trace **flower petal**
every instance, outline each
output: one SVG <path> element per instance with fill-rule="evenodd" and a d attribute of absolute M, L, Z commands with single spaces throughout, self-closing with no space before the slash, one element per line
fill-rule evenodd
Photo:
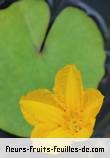
<path fill-rule="evenodd" d="M 92 128 L 90 129 L 86 128 L 82 128 L 80 131 L 74 134 L 73 133 L 73 138 L 90 138 L 91 137 L 93 133 L 93 129 Z"/>
<path fill-rule="evenodd" d="M 20 104 L 21 106 L 21 110 L 24 115 L 25 118 L 30 124 L 35 126 L 39 122 L 48 123 L 46 122 L 57 124 L 62 124 L 63 122 L 63 114 L 64 114 L 62 110 L 60 108 L 47 104 L 37 101 L 36 101 L 21 99 Z"/>
<path fill-rule="evenodd" d="M 84 122 L 80 130 L 78 131 L 73 131 L 73 137 L 76 138 L 90 138 L 91 137 L 93 133 L 96 120 L 97 119 L 91 119 L 91 121 L 90 119 L 88 123 L 87 121 L 85 122 Z"/>
<path fill-rule="evenodd" d="M 82 117 L 89 119 L 94 118 L 96 117 L 100 110 L 102 106 L 104 97 L 98 90 L 90 89 L 89 89 L 85 91 L 84 94 L 84 101 L 83 105 L 84 103 L 83 108 L 84 109 L 83 112 L 84 110 L 83 115 Z"/>
<path fill-rule="evenodd" d="M 72 135 L 66 130 L 61 127 L 55 127 L 49 126 L 49 129 L 48 126 L 45 124 L 40 124 L 37 128 L 36 126 L 32 132 L 31 137 L 32 138 L 72 138 Z"/>
<path fill-rule="evenodd" d="M 47 89 L 37 89 L 39 90 L 35 90 L 26 95 L 27 96 L 21 97 L 25 100 L 30 100 L 39 102 L 51 105 L 58 107 L 60 107 L 63 111 L 62 104 L 52 92 Z"/>
<path fill-rule="evenodd" d="M 74 65 L 69 65 L 63 68 L 63 69 L 59 71 L 56 77 L 54 91 L 57 96 L 58 97 L 59 97 L 61 101 L 65 103 L 68 106 L 65 108 L 75 111 L 78 109 L 79 110 L 81 104 L 82 94 L 82 82 L 81 77 L 79 72 Z"/>
<path fill-rule="evenodd" d="M 72 136 L 69 131 L 61 127 L 58 128 L 52 131 L 48 134 L 47 138 L 72 138 Z"/>
<path fill-rule="evenodd" d="M 45 123 L 41 124 L 43 123 L 39 123 L 37 126 L 37 127 L 34 128 L 31 135 L 31 138 L 46 138 L 49 133 L 53 131 L 51 130 L 54 130 L 58 127 L 53 124 L 46 123 L 48 124 Z"/>

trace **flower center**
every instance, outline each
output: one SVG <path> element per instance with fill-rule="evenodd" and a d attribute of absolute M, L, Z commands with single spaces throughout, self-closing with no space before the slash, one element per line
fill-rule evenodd
<path fill-rule="evenodd" d="M 74 119 L 70 120 L 70 121 L 68 126 L 72 133 L 75 132 L 73 133 L 78 133 L 82 128 L 82 120 L 80 119 Z"/>

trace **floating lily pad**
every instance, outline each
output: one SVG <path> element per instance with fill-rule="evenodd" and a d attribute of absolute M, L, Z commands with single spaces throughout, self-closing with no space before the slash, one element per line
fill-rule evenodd
<path fill-rule="evenodd" d="M 27 124 L 22 115 L 20 111 L 19 102 L 20 97 L 37 88 L 47 88 L 51 89 L 53 87 L 55 75 L 58 70 L 62 67 L 66 65 L 71 63 L 75 64 L 81 71 L 85 87 L 97 87 L 98 84 L 103 74 L 104 68 L 104 54 L 103 41 L 100 33 L 95 23 L 84 12 L 78 9 L 71 7 L 66 8 L 59 14 L 54 23 L 48 35 L 43 51 L 39 52 L 40 47 L 46 32 L 48 26 L 50 15 L 49 9 L 47 5 L 44 1 L 36 0 L 23 0 L 18 3 L 16 3 L 7 9 L 0 11 L 0 128 L 11 133 L 21 136 L 29 136 L 32 127 Z"/>

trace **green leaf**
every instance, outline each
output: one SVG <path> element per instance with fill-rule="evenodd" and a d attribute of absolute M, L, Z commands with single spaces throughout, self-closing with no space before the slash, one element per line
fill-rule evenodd
<path fill-rule="evenodd" d="M 47 88 L 51 89 L 53 87 L 55 75 L 58 70 L 62 67 L 66 65 L 71 63 L 76 64 L 81 71 L 84 81 L 85 87 L 96 87 L 103 74 L 104 64 L 104 54 L 103 41 L 100 33 L 95 23 L 81 10 L 70 7 L 62 11 L 62 12 L 57 18 L 50 31 L 46 41 L 44 49 L 41 55 L 39 52 L 39 49 L 41 45 L 43 39 L 48 25 L 50 16 L 49 9 L 47 5 L 44 1 L 32 0 L 22 0 L 22 1 L 11 6 L 9 9 L 0 11 L 0 128 L 14 134 L 21 136 L 29 136 L 31 131 L 31 126 L 27 124 L 22 115 L 20 111 L 19 102 L 20 97 L 37 88 Z"/>

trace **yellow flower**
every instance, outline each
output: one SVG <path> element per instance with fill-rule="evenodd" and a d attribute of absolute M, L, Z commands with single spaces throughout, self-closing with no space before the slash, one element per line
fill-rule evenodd
<path fill-rule="evenodd" d="M 104 96 L 103 98 L 102 94 L 97 90 L 93 89 L 84 89 L 82 83 L 81 77 L 79 72 L 74 65 L 68 65 L 59 71 L 57 75 L 56 74 L 55 85 L 52 93 L 46 89 L 42 89 L 36 90 L 21 98 L 20 102 L 21 108 L 21 110 L 25 118 L 34 128 L 31 137 L 34 138 L 88 138 L 92 135 L 96 119 L 96 117 L 102 105 Z"/>

